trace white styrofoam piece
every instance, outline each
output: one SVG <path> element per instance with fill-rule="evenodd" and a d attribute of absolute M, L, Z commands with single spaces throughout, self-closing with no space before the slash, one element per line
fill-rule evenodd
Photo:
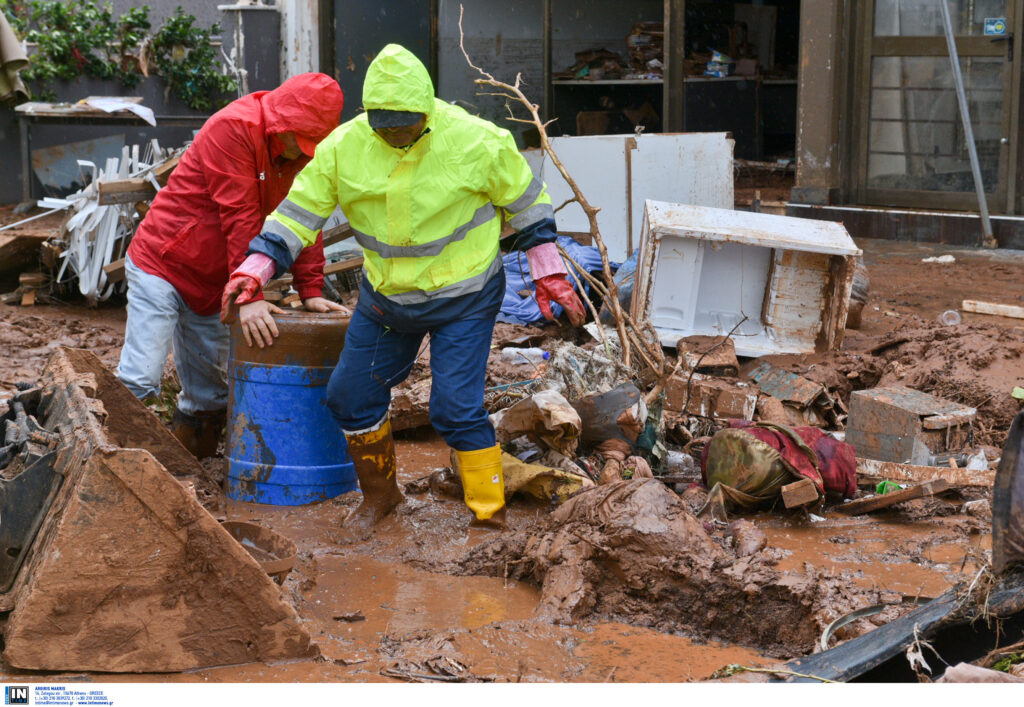
<path fill-rule="evenodd" d="M 684 133 L 674 134 L 587 136 L 566 136 L 551 139 L 552 147 L 589 202 L 600 209 L 597 217 L 600 230 L 612 260 L 623 261 L 640 243 L 645 200 L 651 199 L 729 209 L 733 208 L 733 141 L 724 133 Z M 552 201 L 556 208 L 572 197 L 572 191 L 553 163 L 539 150 L 528 150 L 523 153 L 534 172 L 546 182 Z M 580 205 L 574 202 L 557 212 L 556 219 L 559 231 L 588 233 L 590 225 Z"/>
<path fill-rule="evenodd" d="M 789 249 L 837 255 L 858 255 L 862 253 L 841 223 L 802 218 L 653 201 L 648 201 L 647 209 L 651 230 L 661 236 L 672 235 L 714 241 L 726 241 L 779 249 Z"/>

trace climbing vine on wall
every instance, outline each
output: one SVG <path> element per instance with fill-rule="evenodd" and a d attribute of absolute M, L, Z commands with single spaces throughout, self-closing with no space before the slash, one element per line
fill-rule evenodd
<path fill-rule="evenodd" d="M 224 75 L 210 38 L 221 31 L 217 23 L 206 30 L 195 26 L 195 17 L 184 12 L 181 7 L 152 35 L 148 6 L 135 7 L 116 18 L 109 3 L 98 3 L 92 0 L 0 0 L 0 8 L 16 32 L 27 41 L 36 45 L 36 50 L 30 57 L 30 65 L 20 75 L 32 85 L 39 99 L 54 100 L 53 82 L 58 79 L 69 80 L 84 76 L 117 81 L 125 88 L 136 87 L 152 66 L 167 81 L 170 91 L 195 110 L 210 111 L 227 102 L 227 95 L 237 89 L 236 78 Z"/>
<path fill-rule="evenodd" d="M 195 17 L 184 13 L 179 6 L 174 14 L 154 36 L 149 46 L 150 57 L 158 70 L 168 83 L 173 93 L 197 110 L 212 110 L 215 96 L 238 89 L 236 78 L 211 70 L 217 64 L 215 51 L 210 42 L 211 35 L 220 33 L 221 29 L 218 23 L 206 30 L 194 26 Z"/>

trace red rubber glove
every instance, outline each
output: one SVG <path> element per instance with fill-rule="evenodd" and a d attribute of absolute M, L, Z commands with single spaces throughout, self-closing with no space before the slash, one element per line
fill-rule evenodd
<path fill-rule="evenodd" d="M 221 321 L 228 324 L 234 320 L 239 305 L 245 304 L 255 299 L 261 292 L 263 287 L 271 278 L 275 269 L 275 262 L 268 256 L 262 253 L 254 253 L 247 256 L 241 265 L 231 273 L 222 295 L 221 314 Z"/>
<path fill-rule="evenodd" d="M 536 298 L 542 314 L 547 320 L 554 320 L 550 305 L 551 300 L 562 305 L 569 317 L 571 323 L 575 326 L 581 326 L 586 318 L 585 307 L 564 275 L 552 274 L 535 280 Z"/>
<path fill-rule="evenodd" d="M 262 283 L 254 276 L 236 271 L 230 278 L 222 294 L 221 313 L 221 321 L 226 324 L 233 321 L 236 315 L 238 306 L 250 302 L 262 289 Z"/>

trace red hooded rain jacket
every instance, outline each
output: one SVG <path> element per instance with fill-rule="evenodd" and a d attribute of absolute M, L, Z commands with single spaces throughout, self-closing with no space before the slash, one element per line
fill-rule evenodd
<path fill-rule="evenodd" d="M 250 240 L 260 233 L 264 220 L 287 194 L 297 173 L 311 160 L 311 154 L 290 161 L 280 157 L 285 147 L 275 135 L 289 131 L 318 143 L 338 125 L 344 98 L 337 81 L 323 74 L 311 73 L 294 76 L 272 91 L 255 92 L 232 102 L 205 122 L 140 225 L 127 252 L 136 266 L 171 283 L 193 311 L 204 316 L 219 312 L 222 291 L 232 271 L 243 262 Z M 319 235 L 315 244 L 305 249 L 291 266 L 294 285 L 302 299 L 321 295 L 324 259 L 322 241 Z"/>

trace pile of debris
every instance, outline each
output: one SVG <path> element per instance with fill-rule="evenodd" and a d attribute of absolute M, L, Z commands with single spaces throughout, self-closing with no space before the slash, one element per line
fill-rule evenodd
<path fill-rule="evenodd" d="M 498 325 L 489 371 L 487 399 L 500 442 L 506 445 L 509 469 L 521 463 L 548 469 L 550 495 L 532 494 L 556 505 L 578 490 L 628 479 L 654 478 L 686 496 L 707 520 L 726 523 L 729 513 L 768 506 L 823 514 L 828 507 L 847 514 L 867 513 L 920 497 L 991 486 L 998 449 L 977 444 L 977 409 L 883 380 L 882 361 L 839 352 L 861 254 L 841 225 L 772 215 L 648 202 L 635 288 L 627 304 L 634 321 L 648 321 L 660 344 L 673 343 L 666 375 L 661 381 L 639 359 L 626 366 L 616 330 L 588 324 L 589 341 L 579 344 L 560 338 L 558 330 Z M 429 425 L 429 354 L 425 351 L 406 382 L 396 390 L 393 418 L 396 430 Z M 960 503 L 977 500 L 968 492 Z M 885 350 L 901 345 L 897 337 Z"/>
<path fill-rule="evenodd" d="M 115 292 L 124 290 L 124 257 L 131 239 L 151 200 L 166 183 L 185 148 L 163 149 L 155 139 L 141 150 L 138 145 L 123 148 L 119 158 L 109 158 L 102 167 L 80 159 L 77 164 L 83 172 L 84 188 L 62 199 L 47 197 L 37 203 L 47 212 L 4 226 L 15 234 L 22 225 L 41 217 L 60 212 L 68 213 L 57 234 L 44 233 L 45 241 L 37 244 L 38 250 L 23 249 L 14 257 L 8 257 L 4 245 L 15 246 L 17 242 L 0 243 L 0 260 L 5 271 L 31 265 L 38 253 L 44 272 L 21 272 L 17 290 L 0 297 L 0 302 L 30 305 L 48 298 L 52 292 L 66 288 L 74 281 L 80 294 L 91 306 L 107 299 Z"/>

